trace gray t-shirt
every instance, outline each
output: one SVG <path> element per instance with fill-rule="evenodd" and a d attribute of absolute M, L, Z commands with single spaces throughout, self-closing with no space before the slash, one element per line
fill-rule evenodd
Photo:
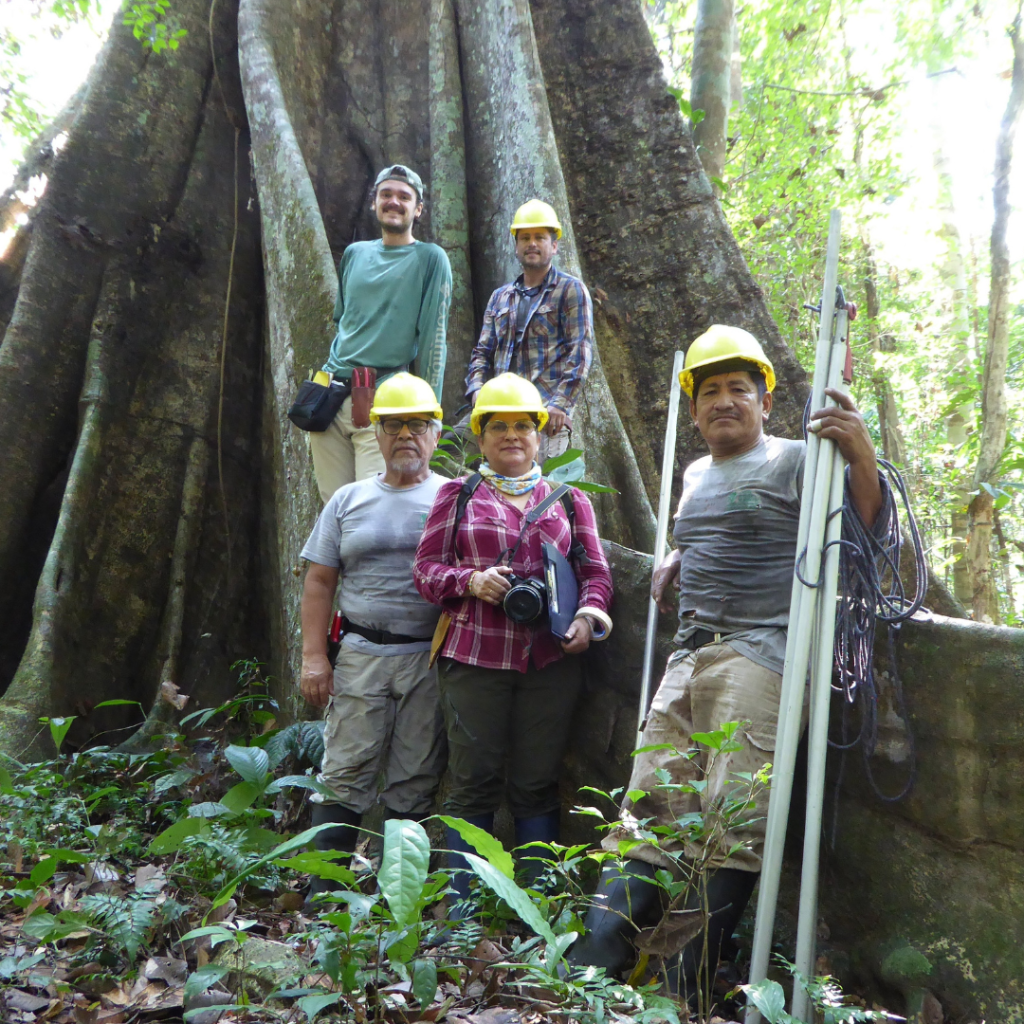
<path fill-rule="evenodd" d="M 727 459 L 701 458 L 689 466 L 684 474 L 683 492 L 672 535 L 680 552 L 680 627 L 675 639 L 681 643 L 697 628 L 728 634 L 728 644 L 755 663 L 781 674 L 783 665 L 795 559 L 805 450 L 805 442 L 764 436 L 761 443 L 749 452 Z"/>
<path fill-rule="evenodd" d="M 325 506 L 300 556 L 310 561 L 340 569 L 339 605 L 346 618 L 365 627 L 429 639 L 435 628 L 441 610 L 422 598 L 413 584 L 412 565 L 429 510 L 444 478 L 432 472 L 426 481 L 408 488 L 395 488 L 384 483 L 381 476 L 354 482 L 339 489 Z M 356 647 L 361 638 L 351 635 Z M 410 645 L 402 653 L 413 653 Z"/>

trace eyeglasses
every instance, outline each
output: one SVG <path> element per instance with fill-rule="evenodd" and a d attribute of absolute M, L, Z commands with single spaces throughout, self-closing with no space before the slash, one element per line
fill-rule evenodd
<path fill-rule="evenodd" d="M 514 422 L 513 424 L 508 424 L 501 420 L 489 420 L 484 429 L 487 433 L 495 436 L 502 435 L 506 435 L 510 427 L 519 436 L 523 437 L 528 436 L 536 430 L 536 424 L 531 420 L 525 419 Z"/>
<path fill-rule="evenodd" d="M 385 434 L 394 436 L 400 434 L 403 427 L 407 427 L 412 435 L 424 435 L 430 426 L 430 421 L 417 418 L 407 419 L 389 418 L 380 421 L 381 427 Z"/>

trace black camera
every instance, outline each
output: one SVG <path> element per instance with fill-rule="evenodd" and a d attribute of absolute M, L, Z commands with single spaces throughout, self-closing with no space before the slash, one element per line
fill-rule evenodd
<path fill-rule="evenodd" d="M 506 577 L 511 586 L 503 598 L 502 607 L 507 617 L 516 623 L 530 623 L 541 617 L 547 609 L 547 595 L 545 581 L 541 578 L 523 578 L 511 575 Z"/>

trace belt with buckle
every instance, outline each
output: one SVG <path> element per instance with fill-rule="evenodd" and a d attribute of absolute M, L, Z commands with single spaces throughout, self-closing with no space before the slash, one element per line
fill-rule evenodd
<path fill-rule="evenodd" d="M 723 634 L 719 632 L 714 632 L 704 629 L 698 628 L 681 643 L 682 649 L 693 651 L 712 643 L 716 643 L 721 641 Z"/>
<path fill-rule="evenodd" d="M 381 630 L 375 630 L 352 622 L 344 617 L 343 622 L 343 632 L 350 632 L 363 637 L 372 643 L 379 645 L 387 645 L 421 643 L 430 643 L 432 636 L 419 637 L 393 633 Z"/>

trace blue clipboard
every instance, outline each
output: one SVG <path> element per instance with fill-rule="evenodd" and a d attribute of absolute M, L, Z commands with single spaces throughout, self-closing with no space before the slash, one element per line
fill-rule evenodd
<path fill-rule="evenodd" d="M 570 625 L 575 618 L 578 606 L 578 586 L 575 574 L 570 564 L 554 545 L 546 542 L 542 546 L 544 562 L 544 576 L 547 593 L 549 621 L 552 634 L 559 639 L 564 639 Z"/>

